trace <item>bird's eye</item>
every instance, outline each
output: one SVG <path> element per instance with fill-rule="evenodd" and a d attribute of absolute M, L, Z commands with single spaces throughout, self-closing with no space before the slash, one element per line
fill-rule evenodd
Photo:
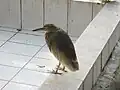
<path fill-rule="evenodd" d="M 44 26 L 44 28 L 47 28 L 47 26 Z"/>

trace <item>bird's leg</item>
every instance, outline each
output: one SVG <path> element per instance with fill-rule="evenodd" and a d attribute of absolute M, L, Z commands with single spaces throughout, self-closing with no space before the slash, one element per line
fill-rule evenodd
<path fill-rule="evenodd" d="M 52 73 L 57 74 L 63 74 L 58 72 L 58 71 L 60 67 L 61 63 L 59 61 L 59 65 L 58 63 L 56 70 L 53 70 Z"/>
<path fill-rule="evenodd" d="M 60 67 L 61 64 L 60 61 L 57 67 L 55 72 L 57 73 Z"/>
<path fill-rule="evenodd" d="M 67 72 L 67 70 L 65 70 L 65 66 L 62 67 L 64 68 L 59 68 L 59 70 L 63 70 L 61 71 Z"/>
<path fill-rule="evenodd" d="M 64 71 L 65 70 L 65 66 L 64 65 L 62 70 Z"/>
<path fill-rule="evenodd" d="M 59 69 L 61 64 L 60 61 L 56 68 L 57 69 L 58 68 Z"/>
<path fill-rule="evenodd" d="M 63 71 L 66 72 L 68 71 L 66 69 L 65 71 L 65 66 L 63 66 Z"/>

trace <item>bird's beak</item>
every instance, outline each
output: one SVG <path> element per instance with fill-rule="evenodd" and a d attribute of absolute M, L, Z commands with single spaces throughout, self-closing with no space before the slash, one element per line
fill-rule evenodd
<path fill-rule="evenodd" d="M 44 28 L 37 28 L 39 29 L 35 29 L 31 31 L 37 31 L 41 30 L 42 31 L 46 29 Z"/>

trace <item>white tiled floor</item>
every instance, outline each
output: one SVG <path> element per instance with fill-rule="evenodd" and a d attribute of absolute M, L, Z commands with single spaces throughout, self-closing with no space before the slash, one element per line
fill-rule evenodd
<path fill-rule="evenodd" d="M 23 67 L 32 57 L 25 56 L 13 54 L 10 53 L 0 52 L 0 64 L 5 65 L 16 67 Z M 9 58 L 8 59 L 8 57 L 9 57 Z"/>
<path fill-rule="evenodd" d="M 0 28 L 0 32 L 2 30 L 3 31 L 14 32 L 18 32 L 16 29 L 8 28 L 1 26 Z"/>
<path fill-rule="evenodd" d="M 30 63 L 26 65 L 25 68 L 32 70 L 44 72 L 48 72 L 46 71 L 51 70 L 55 68 L 58 63 L 59 62 L 55 59 L 50 59 L 52 60 L 40 58 L 34 58 L 29 62 Z M 40 65 L 41 67 L 42 68 L 39 67 Z"/>
<path fill-rule="evenodd" d="M 50 73 L 44 73 L 36 71 L 29 70 L 25 69 L 24 69 L 15 77 L 14 78 L 12 81 L 16 81 L 15 82 L 28 84 L 37 86 L 41 86 L 41 85 L 45 80 L 49 74 Z"/>
<path fill-rule="evenodd" d="M 9 80 L 21 69 L 19 68 L 17 68 L 5 66 L 0 65 L 0 73 L 1 71 L 0 75 L 0 79 Z"/>
<path fill-rule="evenodd" d="M 7 84 L 8 81 L 0 80 L 0 90 L 1 90 L 2 87 L 6 84 Z"/>
<path fill-rule="evenodd" d="M 15 43 L 7 42 L 5 45 L 0 48 L 0 51 L 4 51 L 5 52 L 18 54 L 22 55 L 33 56 L 41 47 L 30 45 L 23 44 Z"/>
<path fill-rule="evenodd" d="M 2 90 L 38 90 L 39 88 L 39 87 L 28 85 L 22 84 L 11 82 Z"/>
<path fill-rule="evenodd" d="M 42 36 L 38 36 L 27 34 L 27 36 L 26 38 L 26 34 L 22 34 L 18 33 L 17 35 L 13 37 L 10 41 L 15 42 L 21 43 L 34 45 L 43 46 L 45 43 L 44 37 Z"/>
<path fill-rule="evenodd" d="M 12 32 L 0 31 L 0 40 L 7 40 L 15 34 L 16 33 Z"/>
<path fill-rule="evenodd" d="M 50 70 L 54 69 L 58 63 L 58 62 L 51 53 L 50 53 L 48 48 L 46 44 L 45 46 L 45 42 L 43 32 L 35 33 L 31 31 L 22 31 L 18 32 L 14 30 L 16 29 L 10 29 L 0 28 L 0 73 L 0 90 L 38 90 L 42 83 L 46 80 L 50 73 L 46 73 Z M 74 37 L 71 37 L 74 43 L 77 38 L 75 37 Z M 41 66 L 41 68 L 37 66 L 37 65 Z"/>

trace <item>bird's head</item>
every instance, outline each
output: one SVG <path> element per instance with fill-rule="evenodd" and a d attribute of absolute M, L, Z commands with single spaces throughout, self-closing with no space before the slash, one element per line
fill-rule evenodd
<path fill-rule="evenodd" d="M 58 30 L 56 26 L 53 24 L 46 24 L 41 28 L 39 28 L 32 31 L 36 31 L 41 30 L 49 32 L 54 32 Z"/>

